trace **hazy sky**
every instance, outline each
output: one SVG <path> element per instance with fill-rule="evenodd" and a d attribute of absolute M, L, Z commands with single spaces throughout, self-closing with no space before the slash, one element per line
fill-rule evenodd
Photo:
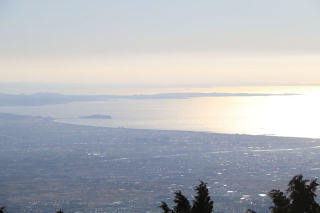
<path fill-rule="evenodd" d="M 112 0 L 0 0 L 0 82 L 65 82 L 145 85 L 184 84 L 223 84 L 227 85 L 242 84 L 320 84 L 320 0 L 198 0 Z"/>

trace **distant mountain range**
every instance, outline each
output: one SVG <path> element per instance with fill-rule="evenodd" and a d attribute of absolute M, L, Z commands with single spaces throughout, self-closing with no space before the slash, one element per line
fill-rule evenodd
<path fill-rule="evenodd" d="M 298 95 L 300 94 L 286 93 L 277 94 L 267 93 L 219 93 L 214 92 L 210 93 L 165 93 L 153 94 L 145 95 L 147 94 L 131 95 L 65 95 L 57 93 L 37 93 L 28 95 L 26 94 L 8 94 L 0 93 L 0 106 L 31 106 L 44 105 L 61 104 L 73 102 L 82 102 L 101 101 L 105 101 L 111 99 L 186 99 L 190 98 L 211 97 L 220 97 L 243 96 L 243 97 L 250 96 L 279 96 Z"/>

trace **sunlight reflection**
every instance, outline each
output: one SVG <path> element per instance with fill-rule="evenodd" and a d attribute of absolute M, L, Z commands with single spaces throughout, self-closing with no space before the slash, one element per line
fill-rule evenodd
<path fill-rule="evenodd" d="M 228 132 L 248 134 L 263 134 L 288 136 L 311 137 L 320 137 L 320 133 L 318 128 L 318 124 L 320 120 L 320 91 L 319 87 L 308 87 L 304 88 L 295 88 L 294 91 L 290 87 L 290 92 L 302 94 L 295 96 L 286 96 L 248 97 L 238 97 L 208 98 L 192 102 L 192 110 L 196 110 L 200 118 L 202 124 L 202 128 L 207 130 L 214 129 L 219 132 Z M 277 88 L 276 93 L 289 92 L 286 88 Z M 264 88 L 250 88 L 256 92 L 258 90 L 266 92 Z M 244 88 L 243 91 L 247 92 Z M 202 122 L 206 120 L 208 122 Z"/>

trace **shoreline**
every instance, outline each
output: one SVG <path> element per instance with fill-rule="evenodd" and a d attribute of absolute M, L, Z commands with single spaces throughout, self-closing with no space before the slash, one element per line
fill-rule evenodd
<path fill-rule="evenodd" d="M 10 117 L 16 119 L 40 119 L 46 121 L 48 121 L 59 124 L 69 125 L 85 127 L 94 128 L 120 129 L 132 130 L 132 131 L 136 130 L 143 131 L 152 131 L 173 132 L 182 132 L 195 133 L 214 134 L 218 135 L 243 136 L 264 137 L 289 138 L 288 139 L 292 138 L 293 139 L 301 139 L 306 140 L 304 139 L 313 140 L 320 140 L 320 138 L 312 137 L 306 137 L 290 136 L 280 135 L 262 134 L 258 134 L 236 133 L 231 133 L 219 132 L 200 130 L 182 130 L 176 129 L 144 128 L 134 128 L 121 126 L 117 127 L 110 126 L 94 125 L 69 122 L 63 120 L 63 118 L 56 118 L 49 116 L 43 117 L 45 116 L 37 116 L 22 114 L 0 112 L 0 119 L 3 119 L 3 116 L 5 116 L 5 119 L 10 119 Z"/>
<path fill-rule="evenodd" d="M 157 131 L 176 132 L 183 132 L 196 133 L 215 134 L 219 135 L 242 136 L 251 136 L 255 137 L 259 136 L 264 137 L 273 137 L 282 138 L 303 139 L 320 140 L 320 138 L 308 137 L 285 136 L 278 135 L 258 134 L 235 133 L 231 133 L 215 132 L 211 131 L 193 130 L 187 130 L 167 129 L 157 129 L 149 128 L 151 129 L 145 128 L 139 128 L 121 127 L 123 126 L 115 127 L 109 126 L 93 125 L 77 123 L 73 123 L 64 121 L 60 119 L 54 119 L 54 117 L 51 121 L 55 123 L 59 123 L 62 124 L 79 126 L 88 127 L 102 128 L 115 129 L 125 129 L 130 130 L 149 131 Z"/>

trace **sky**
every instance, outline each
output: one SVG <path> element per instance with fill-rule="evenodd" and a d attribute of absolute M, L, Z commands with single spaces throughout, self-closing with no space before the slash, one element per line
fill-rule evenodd
<path fill-rule="evenodd" d="M 153 86 L 176 85 L 281 85 L 320 84 L 320 4 L 319 0 L 210 0 L 163 0 L 159 1 L 141 0 L 45 0 L 0 0 L 0 83 L 13 82 L 72 83 Z"/>

